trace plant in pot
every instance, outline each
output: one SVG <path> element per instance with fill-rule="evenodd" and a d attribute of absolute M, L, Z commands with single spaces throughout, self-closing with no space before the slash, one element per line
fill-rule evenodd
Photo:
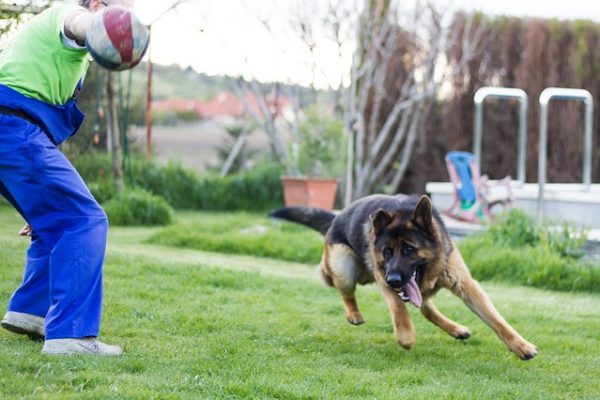
<path fill-rule="evenodd" d="M 320 115 L 315 109 L 311 109 L 299 124 L 297 134 L 291 144 L 291 163 L 297 174 L 284 176 L 281 178 L 284 190 L 284 197 L 286 206 L 295 206 L 300 205 L 317 207 L 329 210 L 333 208 L 335 201 L 338 184 L 338 178 L 342 175 L 344 168 L 345 149 L 343 135 L 343 126 L 341 122 L 333 118 Z"/>

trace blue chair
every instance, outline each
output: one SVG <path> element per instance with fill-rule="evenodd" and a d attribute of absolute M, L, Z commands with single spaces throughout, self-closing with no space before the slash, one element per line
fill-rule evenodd
<path fill-rule="evenodd" d="M 483 222 L 487 219 L 493 220 L 494 216 L 491 208 L 501 204 L 504 208 L 512 206 L 513 200 L 510 175 L 498 181 L 490 181 L 486 175 L 480 176 L 474 154 L 463 151 L 452 151 L 447 154 L 445 159 L 451 182 L 454 188 L 455 196 L 453 204 L 442 212 L 447 216 L 468 222 L 477 223 Z"/>

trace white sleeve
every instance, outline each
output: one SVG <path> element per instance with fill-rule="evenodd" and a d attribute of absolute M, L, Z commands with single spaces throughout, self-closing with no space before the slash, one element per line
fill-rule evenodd
<path fill-rule="evenodd" d="M 63 19 L 60 26 L 60 34 L 61 40 L 65 46 L 78 50 L 86 49 L 84 48 L 86 47 L 79 44 L 76 39 L 73 39 L 67 36 L 67 31 L 71 35 L 79 39 L 81 44 L 83 42 L 87 28 L 90 24 L 92 20 L 92 14 L 86 9 L 82 7 L 77 7 L 72 11 L 67 13 Z"/>
<path fill-rule="evenodd" d="M 67 47 L 79 50 L 86 49 L 86 47 L 78 44 L 75 39 L 72 39 L 67 36 L 65 32 L 65 26 L 66 20 L 69 15 L 67 12 L 61 24 L 61 29 L 60 33 L 62 42 Z"/>

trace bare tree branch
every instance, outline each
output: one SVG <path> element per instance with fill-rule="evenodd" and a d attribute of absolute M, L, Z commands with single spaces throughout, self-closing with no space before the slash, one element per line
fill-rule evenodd
<path fill-rule="evenodd" d="M 469 21 L 462 32 L 447 29 L 443 26 L 444 14 L 440 12 L 429 1 L 422 7 L 417 6 L 413 17 L 414 27 L 410 32 L 399 24 L 392 8 L 381 18 L 373 17 L 384 8 L 385 1 L 366 1 L 376 9 L 367 9 L 362 17 L 370 16 L 374 21 L 363 21 L 362 28 L 369 28 L 368 34 L 363 35 L 356 52 L 362 56 L 353 59 L 361 64 L 352 68 L 353 82 L 359 90 L 353 89 L 357 98 L 353 104 L 349 102 L 347 112 L 351 114 L 346 120 L 357 121 L 354 167 L 355 179 L 352 197 L 357 198 L 368 194 L 380 184 L 397 188 L 404 177 L 421 130 L 423 116 L 437 98 L 442 83 L 456 74 L 478 53 L 485 42 L 485 27 L 478 21 Z M 460 57 L 450 65 L 444 60 L 449 49 L 460 45 Z"/>
<path fill-rule="evenodd" d="M 274 155 L 280 163 L 288 168 L 293 168 L 290 165 L 286 149 L 279 136 L 277 128 L 275 123 L 275 119 L 279 111 L 279 99 L 277 94 L 269 100 L 275 105 L 269 107 L 267 99 L 267 95 L 263 93 L 256 81 L 247 82 L 241 78 L 237 79 L 230 79 L 231 86 L 234 91 L 242 103 L 246 111 L 262 129 L 269 138 Z M 251 104 L 247 96 L 251 93 L 254 96 L 258 109 Z"/>

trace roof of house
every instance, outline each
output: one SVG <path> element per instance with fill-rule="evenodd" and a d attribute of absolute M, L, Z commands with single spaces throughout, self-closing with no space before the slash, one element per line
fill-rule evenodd
<path fill-rule="evenodd" d="M 182 112 L 195 110 L 202 118 L 211 118 L 219 116 L 223 116 L 242 117 L 246 112 L 244 102 L 238 97 L 230 92 L 225 91 L 220 93 L 212 99 L 207 101 L 202 101 L 190 99 L 176 99 L 158 100 L 153 102 L 153 109 L 161 111 L 178 111 Z M 266 98 L 265 101 L 271 112 L 277 116 L 281 115 L 284 108 L 290 104 L 289 98 L 284 97 L 278 97 L 274 98 Z M 245 100 L 249 107 L 261 117 L 263 114 L 260 106 L 259 108 L 257 97 L 253 93 L 247 92 Z"/>

